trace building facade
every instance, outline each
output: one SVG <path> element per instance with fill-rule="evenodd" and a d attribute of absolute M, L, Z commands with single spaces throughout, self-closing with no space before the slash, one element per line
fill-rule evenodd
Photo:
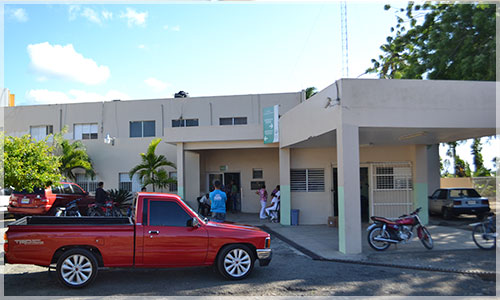
<path fill-rule="evenodd" d="M 325 224 L 330 216 L 338 216 L 340 252 L 361 253 L 361 224 L 373 215 L 395 217 L 419 207 L 423 207 L 421 217 L 427 222 L 428 195 L 439 186 L 439 143 L 495 134 L 495 86 L 493 82 L 341 79 L 305 101 L 304 92 L 292 93 L 123 101 L 14 107 L 4 109 L 6 135 L 21 135 L 29 133 L 39 138 L 68 126 L 66 138 L 84 141 L 99 177 L 110 188 L 140 189 L 140 182 L 128 179 L 127 172 L 140 161 L 139 153 L 144 152 L 152 139 L 159 136 L 163 141 L 156 150 L 177 164 L 177 168 L 168 170 L 179 182 L 170 189 L 185 199 L 192 207 L 196 207 L 196 198 L 207 191 L 216 179 L 228 184 L 233 180 L 239 187 L 242 211 L 256 213 L 261 208 L 255 192 L 263 182 L 269 191 L 281 184 L 281 224 L 290 226 L 292 208 L 300 210 L 300 224 Z M 263 109 L 279 105 L 279 143 L 263 143 Z M 103 139 L 107 136 L 114 138 L 114 144 L 104 144 Z"/>

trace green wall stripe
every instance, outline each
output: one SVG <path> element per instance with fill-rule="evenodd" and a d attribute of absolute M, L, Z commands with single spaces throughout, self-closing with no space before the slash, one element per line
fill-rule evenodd
<path fill-rule="evenodd" d="M 419 216 L 421 220 L 424 224 L 428 224 L 429 220 L 428 207 L 428 184 L 426 183 L 415 183 L 414 190 L 414 202 L 415 208 L 421 207 L 422 208 L 420 214 L 419 212 Z"/>
<path fill-rule="evenodd" d="M 290 185 L 280 185 L 280 223 L 283 225 L 291 225 L 291 192 Z"/>

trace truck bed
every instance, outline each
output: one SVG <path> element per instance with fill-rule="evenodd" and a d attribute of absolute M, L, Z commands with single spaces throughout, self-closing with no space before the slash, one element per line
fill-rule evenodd
<path fill-rule="evenodd" d="M 64 217 L 42 216 L 28 216 L 20 219 L 10 224 L 10 226 L 21 225 L 72 225 L 76 226 L 81 225 L 101 225 L 105 226 L 114 225 L 133 225 L 131 218 L 125 217 L 118 218 L 116 217 Z"/>

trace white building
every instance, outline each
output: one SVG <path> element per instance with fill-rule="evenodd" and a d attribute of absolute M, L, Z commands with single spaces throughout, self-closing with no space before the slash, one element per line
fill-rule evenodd
<path fill-rule="evenodd" d="M 216 178 L 226 182 L 233 180 L 240 186 L 242 212 L 258 212 L 260 206 L 255 187 L 265 181 L 268 191 L 281 184 L 281 224 L 290 225 L 290 210 L 300 209 L 300 224 L 326 224 L 328 216 L 338 216 L 339 226 L 340 251 L 347 253 L 361 253 L 361 220 L 366 221 L 369 215 L 397 216 L 421 206 L 423 219 L 427 222 L 428 195 L 439 186 L 438 143 L 495 134 L 495 82 L 341 79 L 306 101 L 303 92 L 291 93 L 162 99 L 15 107 L 5 108 L 5 122 L 6 134 L 19 136 L 30 132 L 39 138 L 68 126 L 67 139 L 82 139 L 95 166 L 99 180 L 105 181 L 107 188 L 140 188 L 137 182 L 129 183 L 127 172 L 140 161 L 139 153 L 144 152 L 154 136 L 164 139 L 156 151 L 177 164 L 177 170 L 170 169 L 171 175 L 178 178 L 178 185 L 172 188 L 192 206 L 196 208 L 196 197 L 208 191 L 210 185 Z M 263 140 L 263 109 L 279 104 L 279 142 L 265 144 Z M 114 146 L 103 144 L 103 138 L 108 134 L 115 139 Z"/>

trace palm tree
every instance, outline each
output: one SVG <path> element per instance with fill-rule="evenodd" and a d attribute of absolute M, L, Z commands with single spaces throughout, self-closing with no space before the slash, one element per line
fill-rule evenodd
<path fill-rule="evenodd" d="M 317 95 L 317 89 L 314 87 L 308 87 L 308 89 L 307 87 L 305 91 L 306 99 L 306 100 L 315 95 L 316 93 Z"/>
<path fill-rule="evenodd" d="M 138 174 L 140 179 L 144 186 L 151 184 L 153 187 L 153 191 L 155 191 L 155 188 L 162 188 L 166 187 L 169 183 L 176 183 L 175 179 L 169 177 L 165 169 L 161 168 L 168 166 L 176 168 L 175 164 L 167 160 L 167 158 L 163 155 L 156 155 L 155 152 L 156 148 L 161 141 L 161 138 L 157 138 L 152 140 L 148 148 L 146 153 L 140 153 L 141 157 L 141 163 L 130 170 L 129 173 L 131 180 L 135 174 Z"/>
<path fill-rule="evenodd" d="M 73 173 L 73 170 L 80 168 L 84 169 L 87 176 L 94 178 L 95 174 L 93 167 L 92 162 L 89 156 L 83 143 L 78 141 L 71 143 L 67 140 L 63 139 L 58 144 L 59 159 L 61 163 L 60 170 L 61 174 L 65 177 L 71 180 L 76 181 L 76 177 Z"/>

